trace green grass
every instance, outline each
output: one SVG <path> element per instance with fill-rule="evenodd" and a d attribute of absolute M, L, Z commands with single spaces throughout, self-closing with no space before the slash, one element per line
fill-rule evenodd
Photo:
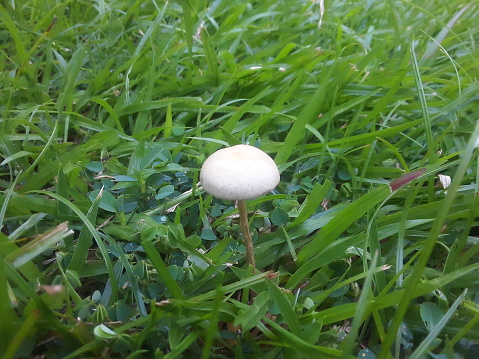
<path fill-rule="evenodd" d="M 13 0 L 0 4 L 0 358 L 8 358 L 249 358 L 475 358 L 479 342 L 478 223 L 479 59 L 479 8 L 474 2 L 425 0 L 415 1 L 215 1 L 197 0 L 170 2 L 131 0 L 61 1 Z M 277 189 L 248 203 L 258 273 L 252 273 L 246 265 L 235 203 L 220 201 L 203 192 L 198 182 L 200 165 L 216 149 L 240 143 L 255 144 L 274 158 L 282 174 Z M 445 190 L 438 175 L 449 176 L 452 184 Z"/>

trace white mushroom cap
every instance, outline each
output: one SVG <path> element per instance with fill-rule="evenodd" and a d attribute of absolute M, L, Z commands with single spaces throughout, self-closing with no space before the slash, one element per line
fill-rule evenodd
<path fill-rule="evenodd" d="M 279 171 L 273 159 L 264 152 L 255 147 L 247 145 L 238 145 L 219 150 L 212 154 L 204 163 L 201 169 L 200 176 L 201 185 L 205 191 L 215 197 L 225 200 L 246 200 L 255 198 L 275 188 L 280 179 Z"/>

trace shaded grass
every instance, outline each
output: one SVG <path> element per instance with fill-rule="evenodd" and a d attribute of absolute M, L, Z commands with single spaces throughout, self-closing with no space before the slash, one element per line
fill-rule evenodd
<path fill-rule="evenodd" d="M 479 337 L 477 325 L 477 154 L 478 128 L 477 6 L 462 1 L 376 2 L 272 2 L 182 1 L 177 3 L 133 1 L 50 1 L 11 2 L 0 6 L 0 114 L 0 188 L 0 254 L 0 327 L 1 353 L 6 357 L 142 357 L 146 358 L 209 357 L 388 357 L 470 356 Z M 248 142 L 268 152 L 279 165 L 282 181 L 275 191 L 249 203 L 257 264 L 263 273 L 253 276 L 246 268 L 235 207 L 203 193 L 198 183 L 198 170 L 206 157 L 221 146 Z M 66 221 L 65 237 L 44 241 L 42 235 Z M 439 174 L 452 177 L 447 191 L 436 178 Z M 27 258 L 26 262 L 16 266 L 13 258 Z"/>

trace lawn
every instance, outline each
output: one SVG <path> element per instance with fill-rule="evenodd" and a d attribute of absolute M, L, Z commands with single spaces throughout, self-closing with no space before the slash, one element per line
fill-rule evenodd
<path fill-rule="evenodd" d="M 293 358 L 436 359 L 477 358 L 479 347 L 479 254 L 478 161 L 479 127 L 479 6 L 475 2 L 459 0 L 337 0 L 236 0 L 42 0 L 8 0 L 0 4 L 0 358 L 16 358 Z M 275 189 L 246 203 L 256 268 L 247 259 L 236 202 L 216 198 L 204 191 L 199 180 L 202 163 L 216 150 L 239 144 L 250 144 L 267 153 L 277 165 L 281 179 Z"/>

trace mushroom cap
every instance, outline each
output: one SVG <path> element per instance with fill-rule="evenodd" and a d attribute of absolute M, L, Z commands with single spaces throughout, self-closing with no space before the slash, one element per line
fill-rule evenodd
<path fill-rule="evenodd" d="M 225 200 L 246 200 L 255 198 L 275 188 L 280 179 L 279 171 L 273 159 L 260 149 L 249 145 L 238 145 L 218 150 L 206 159 L 201 169 L 200 176 L 201 185 L 205 191 L 215 197 Z"/>

